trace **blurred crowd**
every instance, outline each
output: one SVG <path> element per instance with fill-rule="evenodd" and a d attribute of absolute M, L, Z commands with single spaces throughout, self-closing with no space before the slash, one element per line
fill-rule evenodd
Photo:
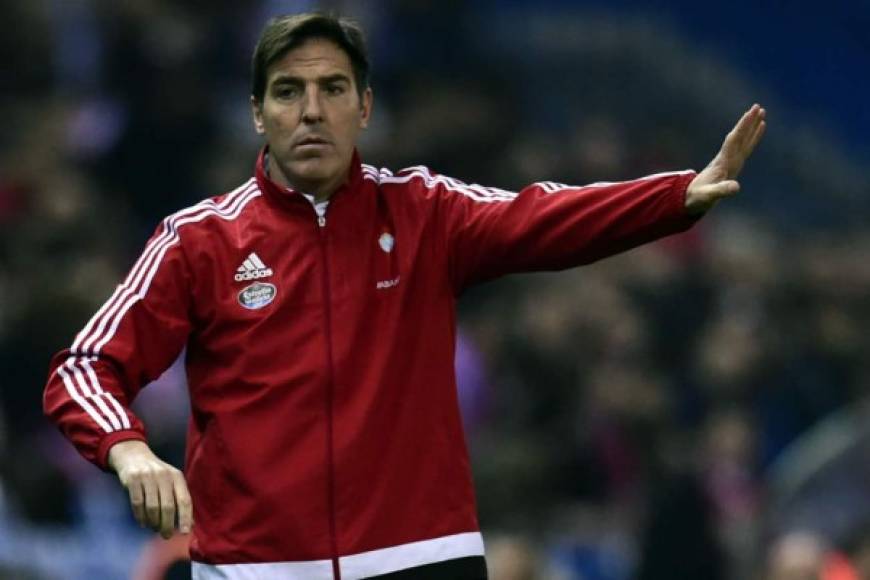
<path fill-rule="evenodd" d="M 250 53 L 267 16 L 323 6 L 357 17 L 369 34 L 375 96 L 374 122 L 360 146 L 365 162 L 395 169 L 420 163 L 465 181 L 516 189 L 537 179 L 579 184 L 705 165 L 742 109 L 761 99 L 770 109 L 770 131 L 743 176 L 744 191 L 685 234 L 576 271 L 510 277 L 469 291 L 462 301 L 456 368 L 493 580 L 642 580 L 683 578 L 785 580 L 870 578 L 870 300 L 869 181 L 851 155 L 798 117 L 786 121 L 775 89 L 704 53 L 656 19 L 514 2 L 494 15 L 486 3 L 413 0 L 351 2 L 24 0 L 5 4 L 0 87 L 0 416 L 0 579 L 128 579 L 153 550 L 152 536 L 136 527 L 117 481 L 82 461 L 40 413 L 49 356 L 65 346 L 114 288 L 164 214 L 232 188 L 250 175 L 260 142 L 252 129 L 248 102 Z M 157 454 L 181 466 L 187 414 L 183 367 L 177 363 L 135 402 Z"/>

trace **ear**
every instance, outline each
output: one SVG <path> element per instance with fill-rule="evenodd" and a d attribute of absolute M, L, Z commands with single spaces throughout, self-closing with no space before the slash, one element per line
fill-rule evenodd
<path fill-rule="evenodd" d="M 262 135 L 265 133 L 265 129 L 263 119 L 262 104 L 258 101 L 254 95 L 251 95 L 250 100 L 254 124 L 257 134 Z"/>
<path fill-rule="evenodd" d="M 368 127 L 369 121 L 372 113 L 373 105 L 373 93 L 371 88 L 367 88 L 362 95 L 360 124 L 360 128 L 364 129 Z"/>

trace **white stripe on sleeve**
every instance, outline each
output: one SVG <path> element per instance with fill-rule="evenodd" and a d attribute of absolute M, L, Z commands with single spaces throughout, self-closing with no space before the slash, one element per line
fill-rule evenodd
<path fill-rule="evenodd" d="M 235 219 L 250 200 L 260 195 L 255 183 L 253 178 L 229 194 L 219 204 L 209 199 L 176 213 L 164 220 L 164 230 L 149 243 L 123 283 L 118 286 L 113 294 L 94 315 L 76 338 L 71 348 L 71 356 L 57 369 L 70 395 L 106 433 L 132 426 L 127 413 L 114 396 L 102 388 L 90 361 L 97 360 L 100 349 L 113 337 L 123 316 L 134 302 L 144 297 L 167 249 L 179 241 L 177 227 L 184 224 L 199 221 L 213 215 L 229 220 Z M 109 420 L 108 424 L 88 401 L 92 401 Z M 76 362 L 82 367 L 77 369 Z"/>

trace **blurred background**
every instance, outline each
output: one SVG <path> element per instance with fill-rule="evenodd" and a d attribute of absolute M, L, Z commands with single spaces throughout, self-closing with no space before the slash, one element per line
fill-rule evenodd
<path fill-rule="evenodd" d="M 685 234 L 579 270 L 556 274 L 516 276 L 470 290 L 462 301 L 457 372 L 493 580 L 762 579 L 870 579 L 870 183 L 866 169 L 870 160 L 870 4 L 832 2 L 801 9 L 789 2 L 477 0 L 330 2 L 195 0 L 3 0 L 0 42 L 0 563 L 0 578 L 17 580 L 162 578 L 175 549 L 136 527 L 116 479 L 84 462 L 41 415 L 41 395 L 50 356 L 65 345 L 113 290 L 163 215 L 232 188 L 250 175 L 260 142 L 252 129 L 248 102 L 250 57 L 259 30 L 270 15 L 317 8 L 335 9 L 358 19 L 369 33 L 376 116 L 360 147 L 366 162 L 395 169 L 420 163 L 462 180 L 513 189 L 540 179 L 579 184 L 706 165 L 741 112 L 755 101 L 768 107 L 769 132 L 742 176 L 743 191 Z M 176 364 L 135 402 L 158 454 L 180 466 L 187 415 L 183 368 Z"/>

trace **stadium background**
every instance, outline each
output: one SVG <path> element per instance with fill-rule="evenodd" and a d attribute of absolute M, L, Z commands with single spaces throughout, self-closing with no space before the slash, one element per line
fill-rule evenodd
<path fill-rule="evenodd" d="M 756 100 L 768 107 L 770 130 L 743 175 L 744 192 L 682 236 L 570 273 L 512 277 L 471 291 L 463 300 L 457 366 L 493 580 L 530 578 L 601 580 L 684 578 L 727 579 L 870 578 L 870 423 L 867 410 L 870 379 L 870 229 L 868 225 L 870 136 L 870 8 L 865 2 L 831 2 L 800 10 L 790 2 L 494 1 L 422 0 L 351 2 L 108 0 L 5 0 L 0 52 L 0 573 L 3 579 L 120 579 L 130 577 L 151 535 L 136 528 L 115 478 L 86 464 L 41 416 L 41 393 L 49 356 L 67 343 L 118 282 L 161 216 L 239 183 L 250 173 L 259 143 L 251 128 L 247 101 L 249 60 L 255 38 L 268 15 L 317 7 L 336 8 L 359 19 L 367 30 L 374 69 L 375 120 L 361 147 L 366 162 L 396 168 L 419 163 L 464 180 L 511 188 L 539 179 L 581 183 L 705 165 L 740 112 Z M 175 366 L 136 401 L 156 452 L 180 466 L 186 417 L 183 371 Z"/>

